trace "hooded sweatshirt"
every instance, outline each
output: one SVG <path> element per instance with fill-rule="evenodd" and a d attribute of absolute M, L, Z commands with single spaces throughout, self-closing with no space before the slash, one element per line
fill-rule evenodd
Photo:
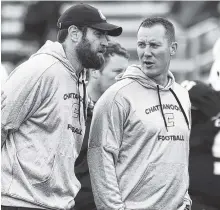
<path fill-rule="evenodd" d="M 2 161 L 1 165 L 2 169 L 1 177 L 2 195 L 2 205 L 10 206 L 51 209 L 68 209 L 74 206 L 74 198 L 80 188 L 80 184 L 75 176 L 74 169 L 74 164 L 81 148 L 85 127 L 84 113 L 83 108 L 86 109 L 85 98 L 83 96 L 83 88 L 76 74 L 75 70 L 67 59 L 61 43 L 56 42 L 47 41 L 41 49 L 13 71 L 3 88 L 6 97 L 6 106 L 2 111 L 2 133 L 7 137 L 2 143 Z"/>
<path fill-rule="evenodd" d="M 101 97 L 96 104 L 94 111 L 90 132 L 88 156 L 88 161 L 92 186 L 96 204 L 98 210 L 114 210 L 118 209 L 135 210 L 182 210 L 191 203 L 188 193 L 189 180 L 188 175 L 189 142 L 190 128 L 190 103 L 188 92 L 174 81 L 173 75 L 169 72 L 169 81 L 166 87 L 158 85 L 148 78 L 142 71 L 140 66 L 133 65 L 127 69 L 120 81 L 109 88 Z"/>

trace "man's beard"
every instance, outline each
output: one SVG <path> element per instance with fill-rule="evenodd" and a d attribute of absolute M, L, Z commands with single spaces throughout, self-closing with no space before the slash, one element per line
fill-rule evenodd
<path fill-rule="evenodd" d="M 79 60 L 84 68 L 91 68 L 99 70 L 103 65 L 104 63 L 104 57 L 97 54 L 97 52 L 93 51 L 92 51 L 90 42 L 89 41 L 87 38 L 83 38 L 80 42 L 76 47 L 76 52 Z"/>

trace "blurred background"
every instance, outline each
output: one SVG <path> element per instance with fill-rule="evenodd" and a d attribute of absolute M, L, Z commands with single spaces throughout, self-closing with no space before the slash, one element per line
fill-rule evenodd
<path fill-rule="evenodd" d="M 205 81 L 209 74 L 211 66 L 213 62 L 212 49 L 215 42 L 220 36 L 220 1 L 84 1 L 100 9 L 110 22 L 117 24 L 123 27 L 123 32 L 121 36 L 114 39 L 120 42 L 122 46 L 129 50 L 131 56 L 130 63 L 138 63 L 136 48 L 136 35 L 138 27 L 142 20 L 148 16 L 160 16 L 169 18 L 174 23 L 176 30 L 176 38 L 179 44 L 178 51 L 171 64 L 171 70 L 175 75 L 177 82 L 181 82 L 186 79 L 196 79 Z M 1 61 L 8 74 L 17 66 L 40 48 L 48 38 L 49 39 L 56 42 L 56 32 L 57 34 L 56 23 L 58 18 L 67 8 L 74 4 L 83 1 L 1 1 Z"/>
<path fill-rule="evenodd" d="M 212 65 L 214 61 L 213 54 L 213 47 L 218 38 L 220 44 L 220 1 L 83 1 L 99 9 L 107 18 L 109 22 L 123 27 L 123 32 L 120 37 L 110 38 L 118 42 L 130 52 L 130 64 L 139 63 L 136 51 L 136 40 L 137 30 L 142 20 L 149 16 L 158 16 L 167 17 L 174 24 L 176 31 L 176 39 L 178 43 L 178 51 L 171 63 L 170 69 L 175 76 L 177 82 L 181 83 L 185 80 L 198 80 L 206 82 L 209 76 Z M 48 39 L 56 42 L 57 32 L 56 24 L 60 15 L 69 7 L 81 1 L 1 1 L 1 82 L 20 64 L 29 58 L 29 56 L 37 51 L 45 42 Z M 205 201 L 212 205 L 215 201 L 216 208 L 207 207 L 203 205 L 203 197 L 199 193 L 194 195 L 193 202 L 193 210 L 220 210 L 219 181 L 219 176 L 214 177 L 213 172 L 213 164 L 211 151 L 209 145 L 214 145 L 213 140 L 208 137 L 201 146 L 195 149 L 201 153 L 193 153 L 191 148 L 191 154 L 195 154 L 191 160 L 192 165 L 191 169 L 194 173 L 192 177 L 192 186 L 199 191 L 207 193 L 206 198 L 210 201 Z M 205 138 L 207 137 L 199 132 L 197 136 L 200 140 L 201 136 Z M 206 163 L 204 159 L 212 161 Z M 220 141 L 217 146 L 220 148 Z M 220 168 L 217 175 L 220 175 Z M 205 149 L 200 149 L 204 146 Z M 208 159 L 206 154 L 209 154 Z"/>

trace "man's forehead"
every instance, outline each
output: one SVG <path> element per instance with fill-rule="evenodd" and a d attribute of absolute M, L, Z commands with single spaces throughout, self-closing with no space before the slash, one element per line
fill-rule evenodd
<path fill-rule="evenodd" d="M 117 68 L 123 68 L 127 67 L 128 63 L 128 58 L 125 57 L 121 55 L 116 54 L 112 54 L 114 55 L 110 56 L 106 64 L 107 67 L 107 65 L 110 66 L 117 66 Z"/>
<path fill-rule="evenodd" d="M 161 25 L 155 25 L 151 27 L 140 27 L 140 28 L 137 34 L 137 38 L 140 39 L 144 39 L 148 38 L 149 39 L 161 40 L 161 39 L 165 38 L 166 32 L 165 28 Z"/>

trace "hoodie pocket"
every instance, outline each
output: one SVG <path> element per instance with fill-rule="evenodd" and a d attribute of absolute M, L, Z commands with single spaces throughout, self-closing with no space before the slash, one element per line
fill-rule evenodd
<path fill-rule="evenodd" d="M 186 190 L 186 186 L 181 186 L 185 184 L 184 175 L 185 168 L 184 164 L 172 163 L 150 163 L 138 182 L 135 186 L 131 191 L 128 197 L 129 201 L 134 202 L 139 202 L 144 203 L 150 202 L 151 208 L 156 210 L 163 209 L 168 206 L 176 206 L 183 200 L 184 194 Z"/>
<path fill-rule="evenodd" d="M 23 148 L 17 152 L 17 159 L 21 168 L 23 171 L 28 180 L 31 184 L 36 184 L 41 183 L 46 181 L 51 178 L 50 177 L 52 173 L 55 160 L 55 154 L 45 154 L 39 151 L 36 151 L 36 148 L 33 146 L 28 146 L 24 148 Z"/>

